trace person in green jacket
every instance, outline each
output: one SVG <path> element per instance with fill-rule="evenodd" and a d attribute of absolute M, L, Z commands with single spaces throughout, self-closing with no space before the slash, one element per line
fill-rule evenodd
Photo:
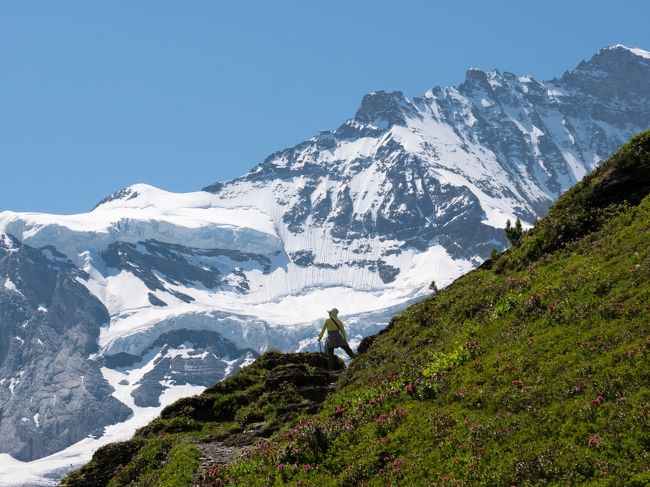
<path fill-rule="evenodd" d="M 319 342 L 321 341 L 326 329 L 328 334 L 327 333 L 326 345 L 329 367 L 331 370 L 334 366 L 335 357 L 334 354 L 334 349 L 340 347 L 347 353 L 350 358 L 354 358 L 355 356 L 347 341 L 346 331 L 342 323 L 338 317 L 339 309 L 334 308 L 331 310 L 327 311 L 329 316 L 324 322 L 318 338 Z"/>

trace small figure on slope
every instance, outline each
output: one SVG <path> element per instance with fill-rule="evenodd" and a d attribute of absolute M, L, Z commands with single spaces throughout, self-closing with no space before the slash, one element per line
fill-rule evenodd
<path fill-rule="evenodd" d="M 329 318 L 325 320 L 318 338 L 319 342 L 321 341 L 326 329 L 328 333 L 325 345 L 327 350 L 329 368 L 332 369 L 335 362 L 334 349 L 340 347 L 347 353 L 350 358 L 354 358 L 355 356 L 347 341 L 346 331 L 342 323 L 338 317 L 339 310 L 335 308 L 328 311 Z"/>

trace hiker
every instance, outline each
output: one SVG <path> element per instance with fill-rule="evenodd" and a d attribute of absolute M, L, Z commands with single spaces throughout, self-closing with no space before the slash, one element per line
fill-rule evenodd
<path fill-rule="evenodd" d="M 335 307 L 331 310 L 327 311 L 329 316 L 325 321 L 317 340 L 320 342 L 326 329 L 328 333 L 326 341 L 326 345 L 328 360 L 329 369 L 334 369 L 335 358 L 334 353 L 334 349 L 340 347 L 347 353 L 350 358 L 354 358 L 355 355 L 347 342 L 346 332 L 342 323 L 337 316 L 339 311 Z"/>

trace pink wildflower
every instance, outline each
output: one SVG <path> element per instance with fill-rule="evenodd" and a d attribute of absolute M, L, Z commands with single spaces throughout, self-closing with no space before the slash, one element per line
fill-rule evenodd
<path fill-rule="evenodd" d="M 588 440 L 588 445 L 598 447 L 602 445 L 602 438 L 597 434 L 593 434 Z"/>
<path fill-rule="evenodd" d="M 591 401 L 591 404 L 593 404 L 597 405 L 603 403 L 605 400 L 603 396 L 602 395 L 598 395 L 596 398 Z"/>

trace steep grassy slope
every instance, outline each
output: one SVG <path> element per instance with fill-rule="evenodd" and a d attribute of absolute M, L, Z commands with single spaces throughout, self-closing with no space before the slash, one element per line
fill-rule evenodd
<path fill-rule="evenodd" d="M 343 367 L 343 362 L 339 360 L 335 371 L 326 370 L 327 359 L 324 354 L 284 354 L 269 351 L 235 375 L 209 388 L 200 395 L 179 400 L 162 411 L 161 416 L 136 432 L 132 440 L 108 445 L 99 449 L 88 464 L 64 478 L 62 484 L 67 486 L 96 487 L 129 485 L 138 486 L 190 486 L 202 461 L 208 464 L 230 461 L 248 450 L 257 442 L 272 435 L 301 414 L 315 412 L 331 390 Z"/>
<path fill-rule="evenodd" d="M 385 331 L 363 342 L 364 351 L 340 378 L 336 389 L 321 406 L 313 404 L 302 412 L 291 407 L 302 403 L 294 397 L 283 417 L 271 396 L 237 402 L 239 386 L 245 389 L 244 395 L 264 390 L 269 368 L 254 366 L 209 391 L 210 401 L 191 399 L 172 406 L 155 422 L 112 453 L 99 452 L 91 464 L 67 478 L 66 486 L 93 472 L 112 470 L 103 486 L 115 475 L 110 485 L 429 485 L 500 485 L 573 484 L 648 485 L 650 481 L 650 360 L 650 135 L 647 131 L 631 140 L 623 149 L 563 197 L 518 245 L 397 316 Z M 272 425 L 243 457 L 231 463 L 208 463 L 199 467 L 196 440 L 209 436 L 223 438 Z M 167 481 L 164 472 L 184 470 L 185 477 Z M 157 457 L 144 447 L 165 442 Z M 227 421 L 219 415 L 228 410 Z"/>

